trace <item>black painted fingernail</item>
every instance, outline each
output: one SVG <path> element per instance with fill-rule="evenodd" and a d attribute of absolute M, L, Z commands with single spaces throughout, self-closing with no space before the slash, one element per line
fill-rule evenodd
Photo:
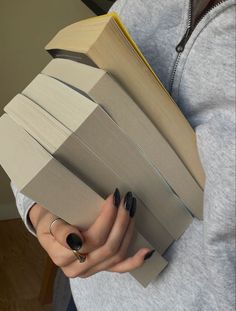
<path fill-rule="evenodd" d="M 137 201 L 135 197 L 133 197 L 132 200 L 132 205 L 130 211 L 130 216 L 131 218 L 134 217 L 136 210 Z"/>
<path fill-rule="evenodd" d="M 152 256 L 155 251 L 155 250 L 156 249 L 152 250 L 145 255 L 144 260 L 146 260 L 152 257 Z"/>
<path fill-rule="evenodd" d="M 72 233 L 67 236 L 66 241 L 69 246 L 72 250 L 76 250 L 77 251 L 81 248 L 83 243 L 81 239 L 77 234 L 73 233 Z"/>
<path fill-rule="evenodd" d="M 116 188 L 114 193 L 113 196 L 113 202 L 114 206 L 118 208 L 120 204 L 121 198 L 120 193 L 118 188 Z"/>
<path fill-rule="evenodd" d="M 132 206 L 132 201 L 133 195 L 132 197 L 132 192 L 127 192 L 124 199 L 124 206 L 127 211 L 131 211 L 130 210 Z"/>
<path fill-rule="evenodd" d="M 128 191 L 130 192 L 127 192 L 124 198 L 124 203 L 125 205 L 129 197 L 132 197 L 132 192 Z"/>

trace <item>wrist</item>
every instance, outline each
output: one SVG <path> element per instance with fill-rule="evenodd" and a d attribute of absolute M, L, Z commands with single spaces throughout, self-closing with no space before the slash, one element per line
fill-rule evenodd
<path fill-rule="evenodd" d="M 40 213 L 41 214 L 43 209 L 39 204 L 35 203 L 30 209 L 28 213 L 28 218 L 30 222 L 31 223 L 33 228 L 36 230 L 37 225 L 40 217 Z"/>

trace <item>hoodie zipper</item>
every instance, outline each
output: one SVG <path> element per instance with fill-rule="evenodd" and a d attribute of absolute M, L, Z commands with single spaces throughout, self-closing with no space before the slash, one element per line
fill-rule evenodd
<path fill-rule="evenodd" d="M 185 34 L 184 35 L 179 43 L 176 47 L 176 52 L 178 53 L 172 72 L 170 82 L 170 94 L 172 94 L 173 89 L 173 85 L 177 69 L 180 59 L 181 55 L 185 48 L 185 46 L 190 37 L 192 33 L 192 13 L 193 5 L 192 0 L 190 0 L 188 12 L 188 21 Z M 228 0 L 223 0 L 218 3 L 214 5 L 208 10 L 204 13 L 198 21 L 197 24 L 211 11 L 220 5 L 227 1 Z"/>
<path fill-rule="evenodd" d="M 175 76 L 180 59 L 182 53 L 184 49 L 186 43 L 188 39 L 189 35 L 191 31 L 192 21 L 192 9 L 193 5 L 192 4 L 192 0 L 190 0 L 188 12 L 188 19 L 186 31 L 183 37 L 179 43 L 176 47 L 176 50 L 178 54 L 172 71 L 170 82 L 170 94 L 172 94 L 173 84 Z"/>

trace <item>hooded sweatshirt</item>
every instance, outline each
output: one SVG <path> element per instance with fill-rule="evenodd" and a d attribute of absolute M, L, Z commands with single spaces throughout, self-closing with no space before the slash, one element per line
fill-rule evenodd
<path fill-rule="evenodd" d="M 204 196 L 204 221 L 195 219 L 179 240 L 174 243 L 164 255 L 170 264 L 145 290 L 128 272 L 122 274 L 102 271 L 86 279 L 74 278 L 69 281 L 74 300 L 78 310 L 89 311 L 119 311 L 123 310 L 134 311 L 235 311 L 235 9 L 236 5 L 235 0 L 216 1 L 178 0 L 118 0 L 111 9 L 119 14 L 123 22 L 148 61 L 195 131 L 199 154 L 206 177 Z M 28 229 L 35 235 L 27 216 L 33 201 L 23 195 L 13 186 L 18 209 Z M 181 42 L 181 49 L 177 48 Z M 191 31 L 187 31 L 190 26 Z"/>

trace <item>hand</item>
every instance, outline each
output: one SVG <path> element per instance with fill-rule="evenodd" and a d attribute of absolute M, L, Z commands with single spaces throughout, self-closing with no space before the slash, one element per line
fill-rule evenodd
<path fill-rule="evenodd" d="M 140 267 L 144 262 L 144 258 L 149 258 L 152 253 L 150 249 L 144 248 L 140 249 L 133 257 L 126 258 L 127 251 L 131 240 L 134 227 L 134 216 L 136 208 L 136 200 L 129 191 L 124 198 L 120 199 L 120 194 L 118 188 L 114 193 L 108 197 L 101 208 L 101 212 L 93 224 L 86 231 L 81 231 L 76 227 L 69 224 L 61 219 L 55 222 L 52 227 L 52 235 L 49 231 L 49 227 L 52 221 L 58 217 L 51 213 L 38 204 L 33 205 L 29 213 L 29 217 L 36 231 L 37 236 L 40 243 L 57 266 L 59 266 L 67 277 L 72 278 L 78 277 L 85 278 L 101 271 L 108 271 L 124 273 Z M 79 251 L 81 253 L 88 253 L 85 262 L 80 263 L 71 249 Z"/>

